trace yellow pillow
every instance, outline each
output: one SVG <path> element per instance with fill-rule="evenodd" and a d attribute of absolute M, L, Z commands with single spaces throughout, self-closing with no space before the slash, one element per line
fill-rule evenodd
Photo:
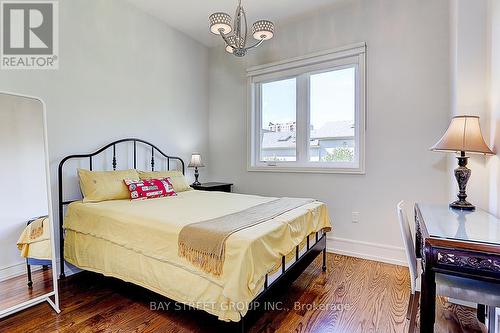
<path fill-rule="evenodd" d="M 174 170 L 166 171 L 140 171 L 139 169 L 138 173 L 141 180 L 143 179 L 160 178 L 170 177 L 173 187 L 175 192 L 180 192 L 187 191 L 192 189 L 184 176 L 181 171 Z"/>
<path fill-rule="evenodd" d="M 108 200 L 129 199 L 130 197 L 130 193 L 127 187 L 124 183 L 124 179 L 139 180 L 139 176 L 136 170 L 132 169 L 128 170 L 110 171 L 91 171 L 83 169 L 78 169 L 78 173 L 80 180 L 80 187 L 84 197 L 83 202 L 96 202 Z"/>

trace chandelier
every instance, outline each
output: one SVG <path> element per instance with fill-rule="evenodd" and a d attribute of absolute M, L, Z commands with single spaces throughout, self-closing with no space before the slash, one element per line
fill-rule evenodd
<path fill-rule="evenodd" d="M 227 52 L 239 57 L 243 57 L 247 52 L 248 50 L 256 47 L 263 43 L 264 40 L 268 40 L 272 38 L 274 34 L 274 23 L 268 20 L 259 20 L 252 24 L 252 36 L 257 42 L 252 45 L 247 47 L 247 40 L 248 28 L 246 14 L 244 9 L 241 4 L 241 0 L 239 0 L 234 19 L 231 26 L 231 17 L 228 13 L 218 12 L 214 13 L 209 16 L 210 27 L 210 31 L 215 34 L 221 36 L 225 43 L 225 48 Z"/>

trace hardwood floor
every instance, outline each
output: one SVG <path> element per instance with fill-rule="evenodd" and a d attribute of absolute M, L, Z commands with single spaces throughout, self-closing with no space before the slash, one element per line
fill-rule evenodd
<path fill-rule="evenodd" d="M 50 291 L 53 291 L 52 282 L 53 284 L 52 275 L 52 269 L 41 270 L 42 269 L 32 271 L 32 279 L 33 283 L 32 288 L 28 288 L 27 283 L 27 274 L 19 276 L 0 282 L 0 310 L 4 310 L 14 305 L 24 302 L 42 295 Z"/>
<path fill-rule="evenodd" d="M 282 290 L 272 299 L 279 310 L 271 310 L 256 314 L 247 327 L 249 332 L 329 332 L 333 333 L 368 332 L 406 332 L 408 323 L 405 317 L 409 293 L 408 268 L 344 256 L 327 254 L 328 268 L 326 273 L 321 272 L 321 257 L 317 259 L 293 284 Z M 0 321 L 0 332 L 180 332 L 228 332 L 213 316 L 199 310 L 150 310 L 150 302 L 159 302 L 168 300 L 144 289 L 118 280 L 84 272 L 68 278 L 60 283 L 61 306 L 62 311 L 59 315 L 52 311 L 48 304 L 41 304 Z M 439 299 L 436 332 L 480 332 L 474 310 L 465 307 L 447 304 L 443 299 Z"/>

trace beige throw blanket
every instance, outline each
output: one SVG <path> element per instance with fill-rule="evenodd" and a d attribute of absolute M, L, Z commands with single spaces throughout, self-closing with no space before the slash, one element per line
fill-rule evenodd
<path fill-rule="evenodd" d="M 44 224 L 47 219 L 47 217 L 43 217 L 37 219 L 31 223 L 30 224 L 30 234 L 29 236 L 30 240 L 35 240 L 39 237 L 42 236 L 44 228 Z"/>
<path fill-rule="evenodd" d="M 179 235 L 178 242 L 178 250 L 179 256 L 184 257 L 194 265 L 206 272 L 217 276 L 221 275 L 224 262 L 225 252 L 225 242 L 230 235 L 236 232 L 270 220 L 284 213 L 304 205 L 316 201 L 312 199 L 294 198 L 281 198 L 252 207 L 239 212 L 208 220 L 190 224 L 183 227 Z"/>
<path fill-rule="evenodd" d="M 36 219 L 25 227 L 17 242 L 17 247 L 21 252 L 21 256 L 39 259 L 51 259 L 50 229 L 49 221 L 47 215 Z"/>

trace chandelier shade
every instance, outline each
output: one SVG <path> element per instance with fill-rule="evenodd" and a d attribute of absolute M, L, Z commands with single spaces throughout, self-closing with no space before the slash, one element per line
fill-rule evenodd
<path fill-rule="evenodd" d="M 245 46 L 242 45 L 242 39 L 241 37 L 237 37 L 233 35 L 231 35 L 226 38 L 226 51 L 229 53 L 234 53 L 235 49 L 239 49 Z"/>
<path fill-rule="evenodd" d="M 272 38 L 274 34 L 274 26 L 273 22 L 266 20 L 259 20 L 254 23 L 252 27 L 252 32 L 254 39 L 259 40 L 268 40 Z"/>
<path fill-rule="evenodd" d="M 234 52 L 235 42 L 235 37 L 233 36 L 229 36 L 228 38 L 227 36 L 226 44 L 227 42 L 225 50 L 229 53 L 233 53 Z"/>
<path fill-rule="evenodd" d="M 220 36 L 224 40 L 225 50 L 230 53 L 238 57 L 242 57 L 246 54 L 248 50 L 257 47 L 263 43 L 263 41 L 273 38 L 275 29 L 274 23 L 268 20 L 259 20 L 253 23 L 251 32 L 253 37 L 257 42 L 247 47 L 247 32 L 250 32 L 248 28 L 246 13 L 241 3 L 241 0 L 238 0 L 238 4 L 233 21 L 230 15 L 222 12 L 217 12 L 210 15 L 209 18 L 210 31 L 215 34 Z"/>
<path fill-rule="evenodd" d="M 229 14 L 221 12 L 217 12 L 209 16 L 210 26 L 210 31 L 215 34 L 218 35 L 221 33 L 225 34 L 229 34 L 232 30 L 231 23 L 231 18 Z"/>

